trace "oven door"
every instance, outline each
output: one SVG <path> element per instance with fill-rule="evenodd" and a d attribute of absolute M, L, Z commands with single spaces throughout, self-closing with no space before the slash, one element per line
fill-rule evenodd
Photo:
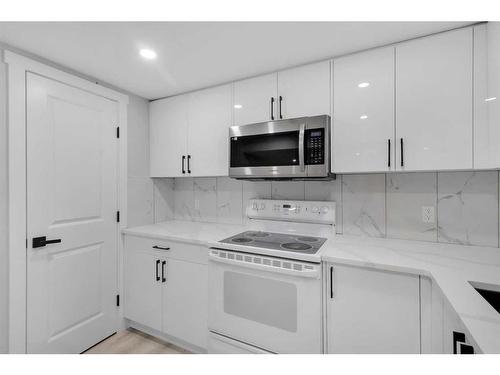
<path fill-rule="evenodd" d="M 276 353 L 322 353 L 321 306 L 321 265 L 317 264 L 236 252 L 211 248 L 209 254 L 209 330 L 244 343 Z"/>
<path fill-rule="evenodd" d="M 307 118 L 296 119 L 276 121 L 242 126 L 234 126 L 230 128 L 230 159 L 229 176 L 236 178 L 282 178 L 303 177 L 307 176 L 304 155 L 304 138 Z"/>

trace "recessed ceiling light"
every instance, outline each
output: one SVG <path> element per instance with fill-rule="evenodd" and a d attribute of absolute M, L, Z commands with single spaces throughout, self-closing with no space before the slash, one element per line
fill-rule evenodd
<path fill-rule="evenodd" d="M 366 115 L 361 115 L 360 118 L 362 120 L 364 120 L 368 118 L 368 116 Z"/>
<path fill-rule="evenodd" d="M 496 97 L 488 97 L 490 98 L 486 98 L 485 101 L 486 102 L 493 101 L 497 99 Z"/>
<path fill-rule="evenodd" d="M 140 54 L 143 58 L 151 60 L 156 58 L 157 56 L 156 52 L 150 49 L 141 49 L 139 52 Z"/>
<path fill-rule="evenodd" d="M 241 109 L 243 106 L 240 104 L 235 104 L 234 107 L 236 109 Z"/>
<path fill-rule="evenodd" d="M 370 84 L 369 82 L 361 82 L 363 83 L 359 83 L 358 86 L 360 88 L 365 88 L 371 85 Z"/>

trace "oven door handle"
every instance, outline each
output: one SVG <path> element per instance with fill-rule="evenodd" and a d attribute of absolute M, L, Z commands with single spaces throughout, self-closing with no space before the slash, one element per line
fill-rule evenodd
<path fill-rule="evenodd" d="M 299 127 L 299 138 L 298 142 L 299 162 L 300 170 L 301 172 L 305 172 L 305 156 L 304 147 L 305 129 L 305 125 L 303 122 Z"/>
<path fill-rule="evenodd" d="M 300 271 L 292 269 L 287 269 L 282 267 L 278 267 L 270 265 L 265 265 L 261 263 L 251 263 L 249 262 L 219 257 L 217 249 L 217 254 L 212 253 L 212 248 L 209 254 L 209 261 L 213 262 L 232 265 L 238 267 L 282 274 L 298 277 L 319 279 L 321 275 L 320 266 L 319 264 L 311 264 L 312 269 L 308 270 L 302 270 Z M 292 260 L 277 259 L 280 263 L 287 262 L 291 263 L 293 268 L 293 263 L 298 263 Z M 243 257 L 248 256 L 255 258 L 261 258 L 257 255 L 247 254 L 241 254 Z"/>

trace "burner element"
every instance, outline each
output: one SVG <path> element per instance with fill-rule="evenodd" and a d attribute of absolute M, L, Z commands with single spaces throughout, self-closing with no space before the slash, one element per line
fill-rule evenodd
<path fill-rule="evenodd" d="M 238 238 L 234 238 L 230 241 L 237 243 L 245 243 L 252 242 L 252 239 L 241 237 L 236 237 Z"/>
<path fill-rule="evenodd" d="M 315 237 L 307 237 L 303 236 L 305 237 L 298 237 L 297 240 L 303 242 L 317 242 L 319 239 Z"/>
<path fill-rule="evenodd" d="M 260 231 L 257 231 L 253 232 L 249 232 L 245 233 L 245 236 L 252 237 L 261 238 L 269 236 L 269 233 L 264 232 Z"/>
<path fill-rule="evenodd" d="M 292 243 L 287 243 L 281 244 L 281 247 L 286 249 L 291 250 L 301 251 L 308 250 L 312 248 L 312 246 L 304 243 L 294 242 L 290 242 Z"/>

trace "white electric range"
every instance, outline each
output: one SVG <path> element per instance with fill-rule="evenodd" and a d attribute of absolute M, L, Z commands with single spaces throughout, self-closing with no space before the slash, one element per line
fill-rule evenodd
<path fill-rule="evenodd" d="M 247 208 L 248 230 L 213 244 L 209 251 L 209 353 L 248 353 L 252 352 L 275 353 L 321 353 L 323 349 L 322 340 L 322 281 L 321 250 L 325 243 L 335 235 L 335 202 L 267 200 L 251 200 Z"/>

